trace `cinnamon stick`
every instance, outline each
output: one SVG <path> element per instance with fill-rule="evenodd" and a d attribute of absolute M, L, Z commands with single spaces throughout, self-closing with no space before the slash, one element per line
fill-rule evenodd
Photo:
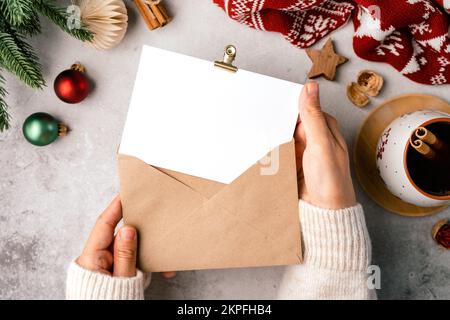
<path fill-rule="evenodd" d="M 154 13 L 146 2 L 146 0 L 134 0 L 135 3 L 140 13 L 147 25 L 150 30 L 153 30 L 157 28 L 161 27 L 161 24 Z"/>
<path fill-rule="evenodd" d="M 434 150 L 430 148 L 430 146 L 422 140 L 418 139 L 414 139 L 412 136 L 410 139 L 410 144 L 414 149 L 420 153 L 426 158 L 430 160 L 435 158 L 436 156 L 436 154 Z"/>
<path fill-rule="evenodd" d="M 415 134 L 417 138 L 423 141 L 437 151 L 444 150 L 445 146 L 444 142 L 434 135 L 431 131 L 424 127 L 420 127 L 416 129 Z"/>
<path fill-rule="evenodd" d="M 150 4 L 150 8 L 156 17 L 156 18 L 160 24 L 162 26 L 166 25 L 170 20 L 170 18 L 167 12 L 167 11 L 162 3 L 158 3 L 160 4 Z"/>

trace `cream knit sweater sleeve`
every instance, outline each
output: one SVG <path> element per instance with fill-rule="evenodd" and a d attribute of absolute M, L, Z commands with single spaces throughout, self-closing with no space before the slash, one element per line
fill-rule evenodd
<path fill-rule="evenodd" d="M 151 275 L 146 275 L 138 270 L 136 276 L 131 278 L 114 277 L 104 274 L 90 271 L 82 268 L 76 262 L 72 262 L 69 267 L 66 283 L 66 299 L 71 300 L 144 300 L 144 288 L 149 284 Z"/>
<path fill-rule="evenodd" d="M 353 207 L 337 210 L 326 210 L 311 205 L 300 200 L 300 219 L 303 242 L 303 264 L 296 266 L 287 267 L 278 291 L 278 299 L 349 299 L 353 300 L 360 299 L 376 299 L 376 294 L 374 290 L 369 290 L 367 282 L 369 265 L 371 260 L 371 244 L 366 225 L 363 210 L 360 204 Z"/>
<path fill-rule="evenodd" d="M 300 201 L 300 215 L 304 252 L 304 261 L 302 265 L 288 267 L 279 288 L 278 297 L 282 299 L 364 299 L 375 298 L 375 294 L 367 288 L 367 269 L 370 262 L 371 252 L 370 240 L 367 231 L 362 207 L 358 205 L 354 207 L 338 210 L 325 210 Z M 89 271 L 84 269 L 72 262 L 69 268 L 66 287 L 66 299 L 144 299 L 144 289 L 148 283 L 145 276 L 139 270 L 135 278 L 114 278 L 110 276 Z"/>

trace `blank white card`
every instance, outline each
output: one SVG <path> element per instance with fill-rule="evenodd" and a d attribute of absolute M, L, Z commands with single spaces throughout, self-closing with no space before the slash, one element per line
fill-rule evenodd
<path fill-rule="evenodd" d="M 136 157 L 151 165 L 207 179 L 229 184 L 276 147 L 292 140 L 298 114 L 298 98 L 302 85 L 238 69 L 235 74 L 218 68 L 211 62 L 147 46 L 144 45 L 120 147 L 119 153 Z"/>

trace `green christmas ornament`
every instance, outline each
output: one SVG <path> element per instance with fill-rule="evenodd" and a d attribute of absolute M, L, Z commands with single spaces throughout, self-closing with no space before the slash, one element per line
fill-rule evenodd
<path fill-rule="evenodd" d="M 30 115 L 26 120 L 23 125 L 23 134 L 27 141 L 34 145 L 39 146 L 45 146 L 55 141 L 59 137 L 66 136 L 68 128 L 49 114 L 41 112 Z"/>

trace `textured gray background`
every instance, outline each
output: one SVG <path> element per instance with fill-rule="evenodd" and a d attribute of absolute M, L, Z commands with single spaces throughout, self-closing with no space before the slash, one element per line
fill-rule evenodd
<path fill-rule="evenodd" d="M 165 28 L 149 32 L 133 6 L 128 2 L 130 23 L 127 35 L 121 45 L 107 52 L 98 52 L 67 36 L 52 25 L 45 24 L 42 34 L 33 41 L 43 64 L 48 86 L 43 92 L 34 92 L 8 75 L 9 104 L 13 119 L 12 128 L 0 136 L 0 299 L 63 299 L 67 264 L 80 253 L 84 242 L 96 218 L 118 191 L 115 154 L 124 123 L 142 43 L 210 60 L 221 58 L 224 45 L 232 43 L 238 47 L 237 64 L 244 69 L 300 83 L 305 81 L 310 62 L 304 51 L 292 46 L 280 36 L 253 30 L 229 20 L 223 12 L 208 0 L 166 0 L 167 6 L 175 19 Z M 431 226 L 439 219 L 450 216 L 450 209 L 430 217 L 413 219 L 400 217 L 385 211 L 371 201 L 356 184 L 359 200 L 364 206 L 373 245 L 374 263 L 380 265 L 382 272 L 382 289 L 377 293 L 381 299 L 450 299 L 450 254 L 436 247 L 430 236 Z M 372 63 L 357 58 L 352 49 L 353 26 L 349 24 L 333 34 L 338 51 L 349 58 L 350 62 L 340 68 L 336 82 L 320 80 L 323 107 L 340 121 L 348 143 L 352 146 L 356 133 L 364 118 L 376 104 L 387 98 L 404 93 L 428 93 L 450 100 L 448 87 L 434 87 L 415 84 L 403 77 L 388 65 Z M 268 268 L 182 272 L 172 281 L 162 280 L 157 274 L 147 294 L 150 298 L 274 298 L 283 272 L 283 267 Z M 67 105 L 59 101 L 53 92 L 52 83 L 57 74 L 75 61 L 82 61 L 96 86 L 89 98 L 79 105 Z M 21 126 L 27 115 L 40 111 L 48 112 L 66 122 L 72 130 L 69 136 L 47 147 L 39 148 L 26 143 L 21 132 Z M 386 78 L 386 87 L 368 108 L 361 110 L 348 103 L 345 92 L 346 84 L 354 79 L 358 71 L 365 68 L 374 68 Z"/>

